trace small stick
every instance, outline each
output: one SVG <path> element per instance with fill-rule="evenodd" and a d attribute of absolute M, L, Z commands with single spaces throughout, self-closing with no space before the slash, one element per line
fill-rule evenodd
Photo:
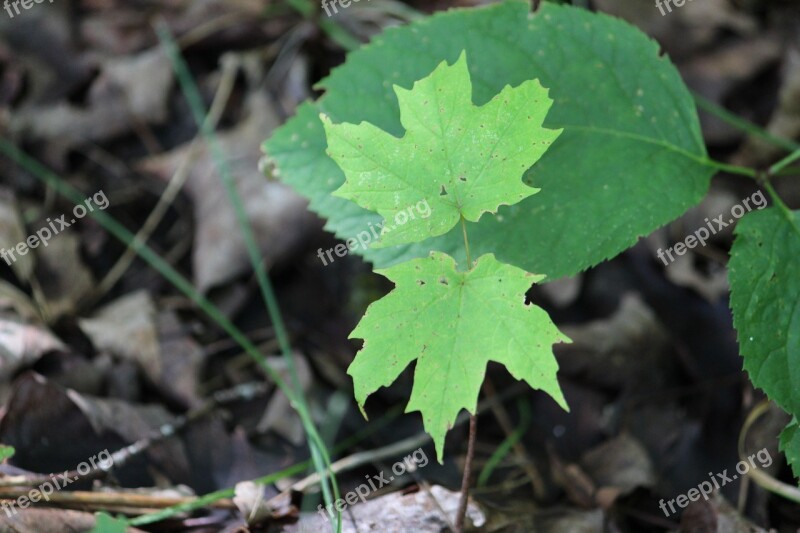
<path fill-rule="evenodd" d="M 456 514 L 455 533 L 463 533 L 466 513 L 468 502 L 472 463 L 474 455 L 474 449 L 477 432 L 477 415 L 470 415 L 469 435 L 467 453 L 462 480 L 460 500 L 458 510 Z"/>
<path fill-rule="evenodd" d="M 95 465 L 85 474 L 81 474 L 75 469 L 62 474 L 58 473 L 0 477 L 0 487 L 35 487 L 47 482 L 51 482 L 55 476 L 61 476 L 74 480 L 91 480 L 104 477 L 112 467 L 121 467 L 154 444 L 173 436 L 192 422 L 207 415 L 220 405 L 241 399 L 250 399 L 265 394 L 269 390 L 269 386 L 261 381 L 241 384 L 229 389 L 218 391 L 212 395 L 210 399 L 196 409 L 183 416 L 177 417 L 174 422 L 162 425 L 151 434 L 111 454 L 111 467 L 102 468 Z"/>
<path fill-rule="evenodd" d="M 108 507 L 147 508 L 162 508 L 194 501 L 195 497 L 157 496 L 135 493 L 119 492 L 64 491 L 66 492 L 54 492 L 47 497 L 50 504 L 68 507 L 86 508 L 86 507 L 107 509 Z M 29 497 L 31 491 L 27 488 L 5 488 L 0 490 L 0 499 L 15 500 L 23 496 Z M 222 499 L 208 504 L 212 507 L 222 509 L 237 509 L 231 499 Z"/>

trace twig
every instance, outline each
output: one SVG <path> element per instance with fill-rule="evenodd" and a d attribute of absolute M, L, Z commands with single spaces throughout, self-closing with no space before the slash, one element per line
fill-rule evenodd
<path fill-rule="evenodd" d="M 470 415 L 469 438 L 467 452 L 462 480 L 460 501 L 458 510 L 456 514 L 455 533 L 463 533 L 466 513 L 468 502 L 472 463 L 474 455 L 474 449 L 477 432 L 477 415 Z"/>
<path fill-rule="evenodd" d="M 94 466 L 87 474 L 82 474 L 75 469 L 66 473 L 56 473 L 44 475 L 39 474 L 32 476 L 9 476 L 0 478 L 0 487 L 35 487 L 47 482 L 52 481 L 55 476 L 63 476 L 75 480 L 92 480 L 104 477 L 111 468 L 120 468 L 130 461 L 134 457 L 146 450 L 152 445 L 176 434 L 192 422 L 210 413 L 220 405 L 243 399 L 249 399 L 265 394 L 270 389 L 267 384 L 260 382 L 242 384 L 232 388 L 216 392 L 202 405 L 183 416 L 178 416 L 174 422 L 163 425 L 155 430 L 151 434 L 111 454 L 111 467 L 105 468 Z"/>
<path fill-rule="evenodd" d="M 455 533 L 462 533 L 468 502 L 472 462 L 474 454 L 474 449 L 477 432 L 477 413 L 470 415 L 469 435 L 468 440 L 467 453 L 462 480 L 459 506 L 456 514 L 455 529 Z M 472 270 L 474 267 L 471 257 L 466 225 L 466 221 L 462 213 L 460 220 L 465 248 L 467 264 L 467 271 Z"/>
<path fill-rule="evenodd" d="M 88 507 L 108 510 L 113 507 L 142 508 L 164 508 L 193 501 L 195 497 L 177 497 L 157 496 L 125 492 L 63 491 L 50 494 L 48 502 L 38 502 L 42 505 L 48 504 L 64 507 L 73 507 L 84 508 Z M 29 496 L 31 490 L 27 488 L 2 488 L 0 492 L 0 499 L 8 499 L 15 500 L 22 496 Z M 227 509 L 236 509 L 232 501 L 228 499 L 223 499 L 209 504 L 212 508 Z"/>
<path fill-rule="evenodd" d="M 130 459 L 146 450 L 154 444 L 175 435 L 190 423 L 207 415 L 223 404 L 242 399 L 250 399 L 265 394 L 269 390 L 269 386 L 262 382 L 253 382 L 239 385 L 232 388 L 216 392 L 212 397 L 199 407 L 182 416 L 178 416 L 174 422 L 162 425 L 151 435 L 141 439 L 113 453 L 112 458 L 114 467 L 120 467 L 127 463 Z"/>

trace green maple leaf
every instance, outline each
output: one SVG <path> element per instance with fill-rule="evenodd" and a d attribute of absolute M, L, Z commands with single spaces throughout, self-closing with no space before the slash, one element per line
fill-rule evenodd
<path fill-rule="evenodd" d="M 499 262 L 490 253 L 480 257 L 471 271 L 457 272 L 455 260 L 443 253 L 433 252 L 429 257 L 413 260 L 378 272 L 396 283 L 396 288 L 385 297 L 371 305 L 350 338 L 365 338 L 363 347 L 348 370 L 354 381 L 355 396 L 362 410 L 367 397 L 381 387 L 390 385 L 411 362 L 416 360 L 413 390 L 405 412 L 421 411 L 426 430 L 433 438 L 441 463 L 445 436 L 462 408 L 474 413 L 487 364 L 490 360 L 504 364 L 512 375 L 549 394 L 563 409 L 567 407 L 556 378 L 558 365 L 552 352 L 552 343 L 570 342 L 554 325 L 545 311 L 537 306 L 525 304 L 525 292 L 541 277 Z"/>
<path fill-rule="evenodd" d="M 377 245 L 381 247 L 416 242 L 447 233 L 463 218 L 476 223 L 484 212 L 495 213 L 500 205 L 513 205 L 540 190 L 523 184 L 522 176 L 542 155 L 562 131 L 542 128 L 542 124 L 553 101 L 537 80 L 527 81 L 514 88 L 509 85 L 482 107 L 472 104 L 472 84 L 463 51 L 452 67 L 443 62 L 427 77 L 416 82 L 410 91 L 394 85 L 405 135 L 398 138 L 369 123 L 351 124 L 333 124 L 328 117 L 321 115 L 328 142 L 328 154 L 343 170 L 347 181 L 334 193 L 383 216 L 387 225 Z M 408 209 L 425 200 L 435 216 L 411 217 Z"/>

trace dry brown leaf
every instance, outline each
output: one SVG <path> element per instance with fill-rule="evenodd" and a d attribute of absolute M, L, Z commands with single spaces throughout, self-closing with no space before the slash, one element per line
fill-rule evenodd
<path fill-rule="evenodd" d="M 293 505 L 289 494 L 282 494 L 275 498 L 269 498 L 265 485 L 255 483 L 251 481 L 236 483 L 233 501 L 249 525 L 257 524 L 269 519 L 285 518 L 297 514 L 297 508 Z"/>
<path fill-rule="evenodd" d="M 33 363 L 45 353 L 56 350 L 66 350 L 65 345 L 49 331 L 36 326 L 24 324 L 8 319 L 0 318 L 0 376 L 8 377 L 20 368 Z"/>
<path fill-rule="evenodd" d="M 270 266 L 287 255 L 311 227 L 314 219 L 307 211 L 307 202 L 285 185 L 269 181 L 259 172 L 260 144 L 279 123 L 272 104 L 261 91 L 248 95 L 245 113 L 246 119 L 234 129 L 218 134 L 219 143 L 244 204 L 247 216 L 253 228 L 266 264 Z M 250 270 L 248 257 L 234 211 L 223 186 L 210 150 L 205 146 L 199 150 L 185 186 L 194 203 L 196 229 L 192 260 L 195 284 L 203 292 Z M 191 145 L 184 145 L 166 154 L 146 159 L 139 166 L 142 170 L 153 173 L 165 180 L 170 179 L 187 155 Z"/>
<path fill-rule="evenodd" d="M 172 69 L 168 59 L 160 48 L 154 48 L 135 56 L 122 59 L 114 58 L 101 61 L 100 73 L 94 80 L 89 90 L 86 106 L 79 106 L 63 101 L 47 106 L 30 106 L 21 108 L 12 115 L 9 126 L 12 133 L 20 138 L 35 140 L 57 141 L 64 148 L 112 139 L 131 131 L 135 123 L 162 123 L 167 117 L 169 92 L 173 82 Z"/>
<path fill-rule="evenodd" d="M 158 316 L 157 321 L 159 349 L 161 356 L 160 373 L 154 383 L 165 396 L 173 398 L 186 407 L 196 407 L 202 403 L 199 390 L 202 366 L 206 358 L 204 349 L 188 334 L 175 313 L 171 311 L 162 311 Z"/>
<path fill-rule="evenodd" d="M 598 492 L 595 496 L 598 504 L 605 508 L 609 507 L 618 496 L 625 495 L 640 487 L 652 487 L 656 481 L 656 473 L 647 451 L 638 440 L 624 432 L 619 436 L 605 442 L 586 452 L 582 457 L 580 462 L 584 470 L 592 479 L 598 488 Z M 603 489 L 611 489 L 602 494 Z"/>
<path fill-rule="evenodd" d="M 343 521 L 342 528 L 343 533 L 357 533 L 363 531 L 379 531 L 383 533 L 406 533 L 410 531 L 417 533 L 438 533 L 447 529 L 453 522 L 461 494 L 437 485 L 430 486 L 430 493 L 423 490 L 409 494 L 393 493 L 347 507 L 347 511 L 342 514 Z M 324 510 L 320 513 L 303 515 L 297 524 L 284 527 L 283 533 L 314 533 L 331 528 L 329 518 L 323 518 Z M 466 523 L 478 528 L 482 527 L 486 522 L 486 514 L 471 500 L 468 506 Z M 442 511 L 446 512 L 449 518 L 443 516 Z"/>
<path fill-rule="evenodd" d="M 664 355 L 669 346 L 669 336 L 651 309 L 636 295 L 628 294 L 623 299 L 618 311 L 611 317 L 573 326 L 565 326 L 561 329 L 573 342 L 556 348 L 561 373 L 566 376 L 583 376 L 591 383 L 606 387 L 626 388 L 631 387 L 647 387 L 646 383 L 665 377 L 656 371 L 664 362 Z"/>
<path fill-rule="evenodd" d="M 90 339 L 98 350 L 106 351 L 118 357 L 137 362 L 148 377 L 154 383 L 159 383 L 163 371 L 156 324 L 156 309 L 149 294 L 145 291 L 138 291 L 119 298 L 98 311 L 93 317 L 79 320 L 79 326 Z"/>
<path fill-rule="evenodd" d="M 40 246 L 36 249 L 37 255 L 37 263 L 34 275 L 38 283 L 45 301 L 48 319 L 51 323 L 58 318 L 75 312 L 79 301 L 92 291 L 95 287 L 93 276 L 81 257 L 80 248 L 81 243 L 79 234 L 68 232 L 63 232 L 54 237 L 46 247 Z"/>
<path fill-rule="evenodd" d="M 104 449 L 113 451 L 153 435 L 162 425 L 174 423 L 176 418 L 159 405 L 137 405 L 118 400 L 96 398 L 63 388 L 35 373 L 29 372 L 14 380 L 10 397 L 6 405 L 7 410 L 0 422 L 0 441 L 17 449 L 12 464 L 31 470 L 52 472 L 74 467 Z M 152 484 L 149 476 L 159 472 L 175 483 L 188 483 L 192 478 L 193 472 L 189 465 L 184 444 L 178 437 L 172 437 L 152 445 L 139 457 L 132 460 L 128 466 L 116 465 L 115 476 L 123 483 Z M 145 471 L 143 464 L 150 467 Z"/>
<path fill-rule="evenodd" d="M 24 242 L 27 237 L 26 230 L 18 209 L 16 196 L 12 190 L 4 187 L 0 189 L 0 251 L 2 255 L 0 259 L 11 267 L 20 280 L 28 282 L 35 266 L 35 255 L 30 252 L 20 256 L 15 250 L 17 245 Z"/>
<path fill-rule="evenodd" d="M 272 397 L 266 410 L 257 427 L 260 432 L 272 430 L 281 435 L 297 446 L 304 441 L 305 434 L 302 422 L 293 408 L 289 400 L 282 391 L 278 390 Z M 299 383 L 305 395 L 313 384 L 313 375 L 309 363 L 302 354 L 295 353 L 293 357 Z M 277 371 L 287 383 L 291 383 L 291 377 L 285 361 L 282 357 L 274 357 L 269 359 L 270 366 Z"/>

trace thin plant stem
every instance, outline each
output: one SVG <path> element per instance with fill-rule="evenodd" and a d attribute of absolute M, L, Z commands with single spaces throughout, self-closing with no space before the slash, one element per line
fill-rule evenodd
<path fill-rule="evenodd" d="M 696 93 L 692 94 L 698 107 L 717 117 L 738 129 L 754 136 L 762 139 L 774 145 L 790 151 L 800 150 L 800 144 L 795 142 L 772 134 L 757 125 L 742 118 L 732 113 L 726 109 L 707 99 Z"/>
<path fill-rule="evenodd" d="M 462 533 L 463 531 L 468 502 L 472 464 L 477 433 L 477 414 L 470 414 L 469 431 L 467 452 L 461 486 L 461 492 L 458 509 L 456 514 L 455 529 L 455 533 Z M 470 251 L 466 227 L 466 222 L 462 214 L 461 221 L 462 231 L 465 247 L 468 270 L 472 270 L 473 266 Z"/>
<path fill-rule="evenodd" d="M 778 173 L 787 167 L 792 163 L 800 159 L 800 148 L 774 164 L 770 167 L 768 171 L 770 175 L 774 175 Z"/>
<path fill-rule="evenodd" d="M 720 171 L 727 172 L 731 174 L 739 175 L 755 179 L 758 177 L 758 172 L 754 169 L 737 165 L 729 164 L 720 162 L 709 158 L 705 162 L 709 166 L 714 168 Z"/>
<path fill-rule="evenodd" d="M 456 516 L 455 533 L 463 533 L 468 501 L 473 457 L 477 432 L 477 415 L 470 415 L 469 428 L 469 435 L 467 453 L 461 487 L 461 493 L 458 510 Z"/>

